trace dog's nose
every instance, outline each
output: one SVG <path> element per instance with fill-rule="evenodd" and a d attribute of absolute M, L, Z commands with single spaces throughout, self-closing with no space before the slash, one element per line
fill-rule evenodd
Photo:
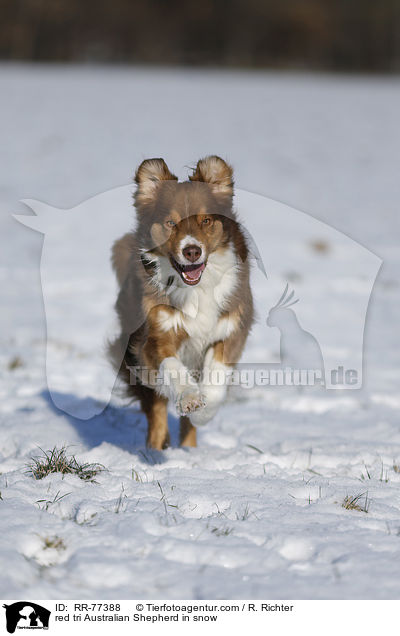
<path fill-rule="evenodd" d="M 198 259 L 199 259 L 202 253 L 200 246 L 196 245 L 192 244 L 194 245 L 189 245 L 185 247 L 182 251 L 183 254 L 186 259 L 193 263 L 194 262 Z"/>

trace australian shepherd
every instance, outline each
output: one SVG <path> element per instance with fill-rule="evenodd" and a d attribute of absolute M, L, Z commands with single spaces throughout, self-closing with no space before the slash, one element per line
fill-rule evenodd
<path fill-rule="evenodd" d="M 167 448 L 169 441 L 167 414 L 168 401 L 172 401 L 180 417 L 180 444 L 196 447 L 196 426 L 206 423 L 214 416 L 225 397 L 230 375 L 241 354 L 253 320 L 253 304 L 249 281 L 248 245 L 232 208 L 233 188 L 233 170 L 227 163 L 216 155 L 199 160 L 188 181 L 181 182 L 171 173 L 163 159 L 149 159 L 142 162 L 135 175 L 137 187 L 134 199 L 137 215 L 137 230 L 125 235 L 114 244 L 112 258 L 120 288 L 116 306 L 121 330 L 120 335 L 110 346 L 110 353 L 115 367 L 126 384 L 128 394 L 139 401 L 148 421 L 147 445 L 155 449 Z"/>

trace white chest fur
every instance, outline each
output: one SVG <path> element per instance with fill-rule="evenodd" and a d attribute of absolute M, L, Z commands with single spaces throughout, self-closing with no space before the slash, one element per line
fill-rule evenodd
<path fill-rule="evenodd" d="M 238 269 L 236 254 L 232 247 L 211 254 L 199 285 L 191 287 L 179 281 L 176 285 L 172 285 L 168 293 L 174 312 L 160 311 L 159 316 L 160 329 L 165 332 L 172 329 L 177 330 L 182 327 L 190 337 L 185 341 L 178 352 L 178 356 L 186 366 L 193 369 L 199 368 L 205 353 L 210 344 L 219 340 L 225 340 L 233 331 L 235 327 L 235 321 L 228 316 L 221 317 L 221 313 L 225 311 L 228 302 L 237 285 Z"/>

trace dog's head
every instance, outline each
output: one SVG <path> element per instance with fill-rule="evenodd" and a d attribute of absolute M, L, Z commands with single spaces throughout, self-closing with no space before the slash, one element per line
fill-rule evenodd
<path fill-rule="evenodd" d="M 171 173 L 163 159 L 151 159 L 143 161 L 136 173 L 137 190 L 135 196 L 135 203 L 138 214 L 138 235 L 142 251 L 149 260 L 163 261 L 171 269 L 171 275 L 177 276 L 179 284 L 193 286 L 199 283 L 213 253 L 227 249 L 229 245 L 235 245 L 237 254 L 244 260 L 246 247 L 232 210 L 233 184 L 233 170 L 224 160 L 216 156 L 210 156 L 200 160 L 188 181 L 179 184 L 176 176 Z"/>

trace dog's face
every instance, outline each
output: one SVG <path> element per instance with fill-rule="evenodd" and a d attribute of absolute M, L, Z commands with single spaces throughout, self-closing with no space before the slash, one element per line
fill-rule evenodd
<path fill-rule="evenodd" d="M 145 160 L 136 173 L 138 188 L 135 198 L 139 221 L 139 231 L 143 251 L 169 265 L 172 275 L 177 275 L 181 284 L 193 286 L 199 283 L 207 266 L 210 255 L 218 250 L 226 249 L 232 235 L 232 200 L 233 190 L 232 169 L 220 157 L 209 157 L 198 162 L 196 169 L 188 182 L 178 183 L 177 179 L 170 171 L 162 159 Z"/>

